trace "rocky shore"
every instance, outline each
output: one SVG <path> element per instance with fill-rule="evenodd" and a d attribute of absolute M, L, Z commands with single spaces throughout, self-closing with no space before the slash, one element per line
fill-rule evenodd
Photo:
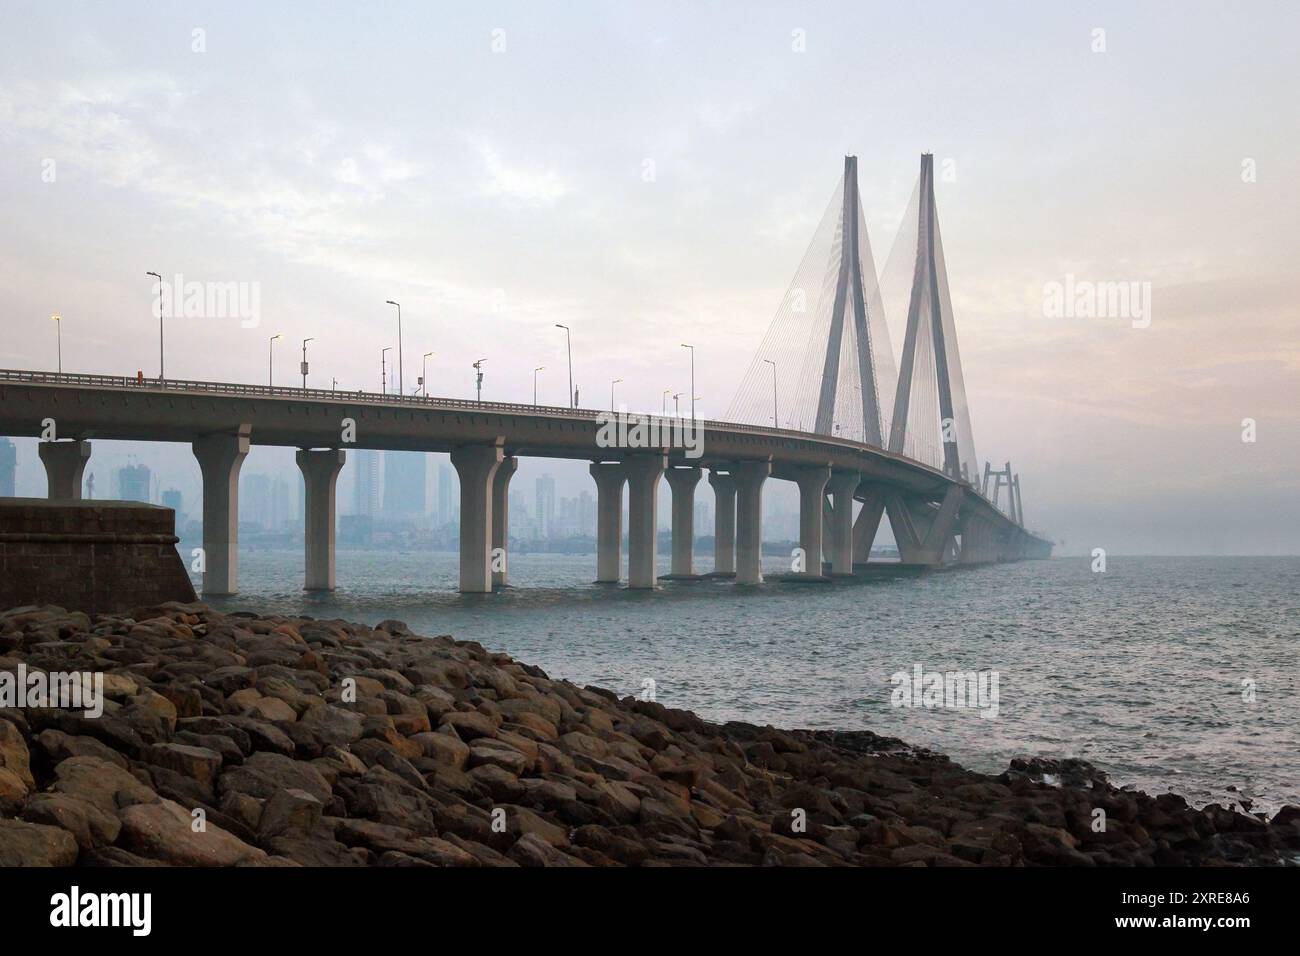
<path fill-rule="evenodd" d="M 111 617 L 34 606 L 0 612 L 0 672 L 102 672 L 104 703 L 100 717 L 66 707 L 0 706 L 0 865 L 629 866 L 778 865 L 782 866 L 1159 865 L 1280 864 L 1300 858 L 1300 808 L 1286 807 L 1270 821 L 1217 806 L 1193 810 L 1181 797 L 1120 791 L 1084 761 L 1017 761 L 998 777 L 969 772 L 942 756 L 869 733 L 786 731 L 737 723 L 711 724 L 688 712 L 550 678 L 543 671 L 471 642 L 415 636 L 399 621 L 371 627 L 340 621 L 217 613 L 201 604 L 169 604 Z"/>

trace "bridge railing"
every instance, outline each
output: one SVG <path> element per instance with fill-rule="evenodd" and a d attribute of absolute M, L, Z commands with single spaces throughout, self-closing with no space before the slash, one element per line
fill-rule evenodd
<path fill-rule="evenodd" d="M 505 414 L 522 414 L 593 421 L 608 411 L 602 410 L 474 400 L 418 395 L 400 395 L 353 390 L 324 389 L 91 374 L 0 369 L 0 381 L 45 385 L 225 395 L 241 397 L 369 403 L 432 410 L 461 410 Z M 880 448 L 840 437 L 805 431 L 702 419 L 695 423 L 706 430 L 724 430 L 831 444 L 849 450 L 881 455 L 908 465 L 937 471 L 930 466 Z M 659 423 L 660 427 L 687 423 L 683 418 L 631 412 L 623 412 L 634 420 Z M 993 504 L 974 484 L 967 484 L 967 489 Z"/>
<path fill-rule="evenodd" d="M 485 401 L 416 395 L 401 395 L 353 390 L 323 389 L 135 377 L 0 369 L 0 382 L 9 381 L 31 384 L 230 395 L 234 396 L 319 401 L 360 402 L 434 410 L 456 409 L 505 414 L 523 414 L 594 421 L 602 415 L 610 414 L 609 410 Z M 854 450 L 866 450 L 911 463 L 907 458 L 852 440 L 809 432 L 703 419 L 698 419 L 695 424 L 707 430 L 725 430 L 830 443 Z M 628 411 L 622 411 L 629 419 L 671 425 L 689 423 L 689 419 Z"/>

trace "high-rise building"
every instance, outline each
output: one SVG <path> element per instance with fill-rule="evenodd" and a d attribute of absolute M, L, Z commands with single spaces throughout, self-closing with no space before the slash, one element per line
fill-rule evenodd
<path fill-rule="evenodd" d="M 422 452 L 400 451 L 387 451 L 384 455 L 384 487 L 383 510 L 386 517 L 423 516 L 425 509 L 425 480 L 426 454 Z"/>
<path fill-rule="evenodd" d="M 373 519 L 377 515 L 379 499 L 379 454 L 372 450 L 358 450 L 354 457 L 353 514 Z"/>
<path fill-rule="evenodd" d="M 0 497 L 11 497 L 15 496 L 17 454 L 15 445 L 6 437 L 0 437 Z"/>
<path fill-rule="evenodd" d="M 151 471 L 146 465 L 130 465 L 117 470 L 116 477 L 118 488 L 118 498 L 122 500 L 143 502 L 147 503 L 151 501 Z"/>
<path fill-rule="evenodd" d="M 161 504 L 165 507 L 171 508 L 175 512 L 177 525 L 179 527 L 181 520 L 183 508 L 182 509 L 183 500 L 181 492 L 177 489 L 171 488 L 161 493 Z"/>
<path fill-rule="evenodd" d="M 548 474 L 544 474 L 536 479 L 535 486 L 536 504 L 534 512 L 538 537 L 545 540 L 550 538 L 556 526 L 555 500 L 555 483 L 553 477 Z"/>

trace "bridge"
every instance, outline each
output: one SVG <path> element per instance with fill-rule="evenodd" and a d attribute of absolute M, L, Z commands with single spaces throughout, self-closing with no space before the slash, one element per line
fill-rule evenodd
<path fill-rule="evenodd" d="M 508 583 L 509 485 L 521 456 L 587 460 L 597 489 L 597 581 L 620 581 L 624 488 L 627 492 L 628 587 L 656 588 L 658 485 L 666 479 L 671 492 L 671 579 L 696 579 L 694 493 L 706 470 L 715 496 L 715 557 L 711 576 L 761 583 L 762 491 L 768 478 L 796 482 L 800 500 L 800 547 L 807 565 L 796 577 L 819 580 L 871 571 L 870 553 L 883 517 L 890 521 L 902 566 L 920 569 L 1048 557 L 1052 544 L 1024 527 L 1019 478 L 1010 466 L 977 468 L 934 202 L 932 159 L 927 154 L 896 252 L 906 269 L 906 335 L 897 371 L 884 318 L 890 290 L 874 269 L 858 194 L 855 158 L 849 157 L 827 214 L 723 421 L 388 394 L 0 369 L 0 434 L 58 438 L 38 444 L 51 499 L 78 499 L 94 439 L 188 442 L 201 468 L 203 490 L 204 595 L 233 594 L 237 589 L 238 476 L 251 444 L 295 447 L 305 486 L 305 588 L 330 591 L 335 585 L 335 486 L 349 448 L 448 452 L 460 482 L 460 591 L 485 593 Z M 782 388 L 777 370 L 792 363 L 802 371 Z"/>

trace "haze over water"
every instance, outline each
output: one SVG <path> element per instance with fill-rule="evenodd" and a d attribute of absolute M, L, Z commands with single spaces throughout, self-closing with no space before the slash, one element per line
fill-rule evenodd
<path fill-rule="evenodd" d="M 449 553 L 339 551 L 339 591 L 323 596 L 303 593 L 301 551 L 242 551 L 239 596 L 209 602 L 218 608 L 365 621 L 400 619 L 421 635 L 450 634 L 542 667 L 549 675 L 633 695 L 652 677 L 658 701 L 718 721 L 734 719 L 789 728 L 867 729 L 941 751 L 967 767 L 997 774 L 1015 756 L 1082 756 L 1107 772 L 1115 785 L 1133 785 L 1152 794 L 1173 790 L 1195 805 L 1250 799 L 1256 812 L 1300 803 L 1300 666 L 1300 557 L 1223 558 L 1110 557 L 1106 573 L 1093 573 L 1086 558 L 1028 562 L 897 580 L 740 588 L 728 582 L 671 583 L 655 594 L 593 584 L 595 555 L 512 555 L 510 589 L 490 596 L 455 594 L 457 558 Z M 1000 696 L 997 719 L 982 719 L 977 711 L 892 708 L 890 675 L 919 663 L 927 670 L 997 670 Z M 1243 700 L 1244 681 L 1254 681 L 1255 701 Z M 780 559 L 769 559 L 769 571 L 782 571 Z"/>

